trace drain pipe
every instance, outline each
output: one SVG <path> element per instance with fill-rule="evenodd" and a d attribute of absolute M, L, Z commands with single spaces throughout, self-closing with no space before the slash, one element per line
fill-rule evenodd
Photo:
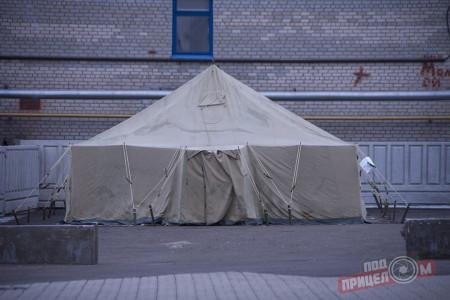
<path fill-rule="evenodd" d="M 370 101 L 374 100 L 379 101 L 409 101 L 450 100 L 450 90 L 443 90 L 439 91 L 307 91 L 285 92 L 262 92 L 263 95 L 275 101 Z M 136 99 L 159 99 L 169 94 L 172 91 L 162 90 L 58 90 L 36 89 L 0 89 L 0 98 L 57 99 L 109 99 L 113 100 Z"/>

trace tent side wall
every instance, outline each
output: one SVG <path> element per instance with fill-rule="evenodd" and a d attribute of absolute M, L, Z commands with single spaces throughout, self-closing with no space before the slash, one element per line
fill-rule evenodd
<path fill-rule="evenodd" d="M 130 185 L 127 180 L 123 146 L 72 146 L 72 160 L 70 200 L 67 206 L 66 221 L 87 221 L 91 220 L 102 221 L 116 221 L 130 223 L 133 219 L 133 205 L 131 201 Z M 151 148 L 127 146 L 131 177 L 134 202 L 138 219 L 150 218 L 149 203 L 153 205 L 154 216 L 158 217 L 165 212 L 170 194 L 164 192 L 173 184 L 175 171 L 173 164 L 178 158 L 180 151 L 175 149 Z M 161 185 L 166 189 L 159 194 Z"/>
<path fill-rule="evenodd" d="M 126 218 L 126 211 L 130 210 L 126 202 L 117 199 L 129 199 L 129 194 L 126 180 L 117 180 L 117 178 L 123 178 L 125 173 L 125 167 L 123 162 L 123 158 L 120 146 L 98 147 L 82 147 L 72 146 L 70 201 L 67 205 L 66 217 L 66 221 L 111 218 L 122 219 Z"/>
<path fill-rule="evenodd" d="M 355 144 L 347 146 L 305 146 L 302 151 L 302 155 L 298 181 L 299 185 L 297 193 L 299 201 L 309 208 L 306 212 L 316 218 L 325 219 L 358 218 L 365 218 L 365 208 L 361 200 L 359 172 L 358 171 L 357 152 Z"/>
<path fill-rule="evenodd" d="M 251 163 L 252 172 L 270 217 L 277 220 L 286 220 L 289 216 L 288 206 L 291 206 L 291 215 L 293 219 L 305 221 L 335 220 L 336 222 L 354 219 L 355 222 L 365 217 L 365 208 L 361 202 L 360 189 L 356 152 L 356 146 L 352 145 L 336 146 L 319 146 L 308 145 L 304 146 L 272 147 L 249 146 L 249 159 Z M 294 181 L 294 173 L 297 155 L 299 156 L 298 165 L 298 173 Z M 291 201 L 291 189 L 294 182 L 295 184 Z"/>
<path fill-rule="evenodd" d="M 272 221 L 286 222 L 289 216 L 288 204 L 291 208 L 292 218 L 297 221 L 338 221 L 349 219 L 361 220 L 365 215 L 365 210 L 361 203 L 356 153 L 356 147 L 352 145 L 338 146 L 286 146 L 282 147 L 248 146 L 240 150 L 226 150 L 216 152 L 127 146 L 125 155 L 123 146 L 72 146 L 72 180 L 70 198 L 67 208 L 66 221 L 104 221 L 133 223 L 133 206 L 136 210 L 137 222 L 151 222 L 149 205 L 151 205 L 154 217 L 167 223 L 182 224 L 206 224 L 248 222 L 262 222 L 264 206 Z M 132 202 L 125 164 L 125 157 L 129 159 L 134 205 Z M 294 181 L 293 179 L 297 156 L 298 158 L 298 172 Z M 296 182 L 291 201 L 292 181 Z"/>

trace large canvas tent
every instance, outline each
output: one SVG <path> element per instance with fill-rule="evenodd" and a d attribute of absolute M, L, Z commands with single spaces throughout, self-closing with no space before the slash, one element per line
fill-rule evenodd
<path fill-rule="evenodd" d="M 173 92 L 127 120 L 85 142 L 72 146 L 71 167 L 71 185 L 67 205 L 66 222 L 107 221 L 127 223 L 157 221 L 174 224 L 225 224 L 261 222 L 265 220 L 272 222 L 341 222 L 361 221 L 365 216 L 365 209 L 361 201 L 357 162 L 356 145 L 347 143 L 306 121 L 263 96 L 213 65 Z"/>

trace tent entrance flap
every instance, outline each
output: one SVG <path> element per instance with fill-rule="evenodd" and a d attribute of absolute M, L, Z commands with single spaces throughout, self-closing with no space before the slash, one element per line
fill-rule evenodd
<path fill-rule="evenodd" d="M 185 173 L 184 190 L 181 208 L 182 222 L 191 223 L 205 224 L 209 225 L 224 222 L 232 222 L 239 221 L 246 217 L 240 202 L 243 200 L 240 190 L 243 188 L 243 176 L 241 170 L 241 164 L 239 155 L 232 150 L 230 151 L 219 151 L 215 152 L 203 151 L 199 151 L 188 156 Z"/>

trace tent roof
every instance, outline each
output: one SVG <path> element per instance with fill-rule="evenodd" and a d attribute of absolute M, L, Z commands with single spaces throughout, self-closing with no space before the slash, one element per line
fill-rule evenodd
<path fill-rule="evenodd" d="M 265 97 L 213 65 L 162 99 L 128 119 L 85 142 L 78 145 L 83 146 L 102 146 L 126 144 L 132 146 L 167 148 L 214 149 L 235 148 L 246 144 L 268 146 L 301 145 L 348 145 L 345 142 L 308 122 Z"/>

